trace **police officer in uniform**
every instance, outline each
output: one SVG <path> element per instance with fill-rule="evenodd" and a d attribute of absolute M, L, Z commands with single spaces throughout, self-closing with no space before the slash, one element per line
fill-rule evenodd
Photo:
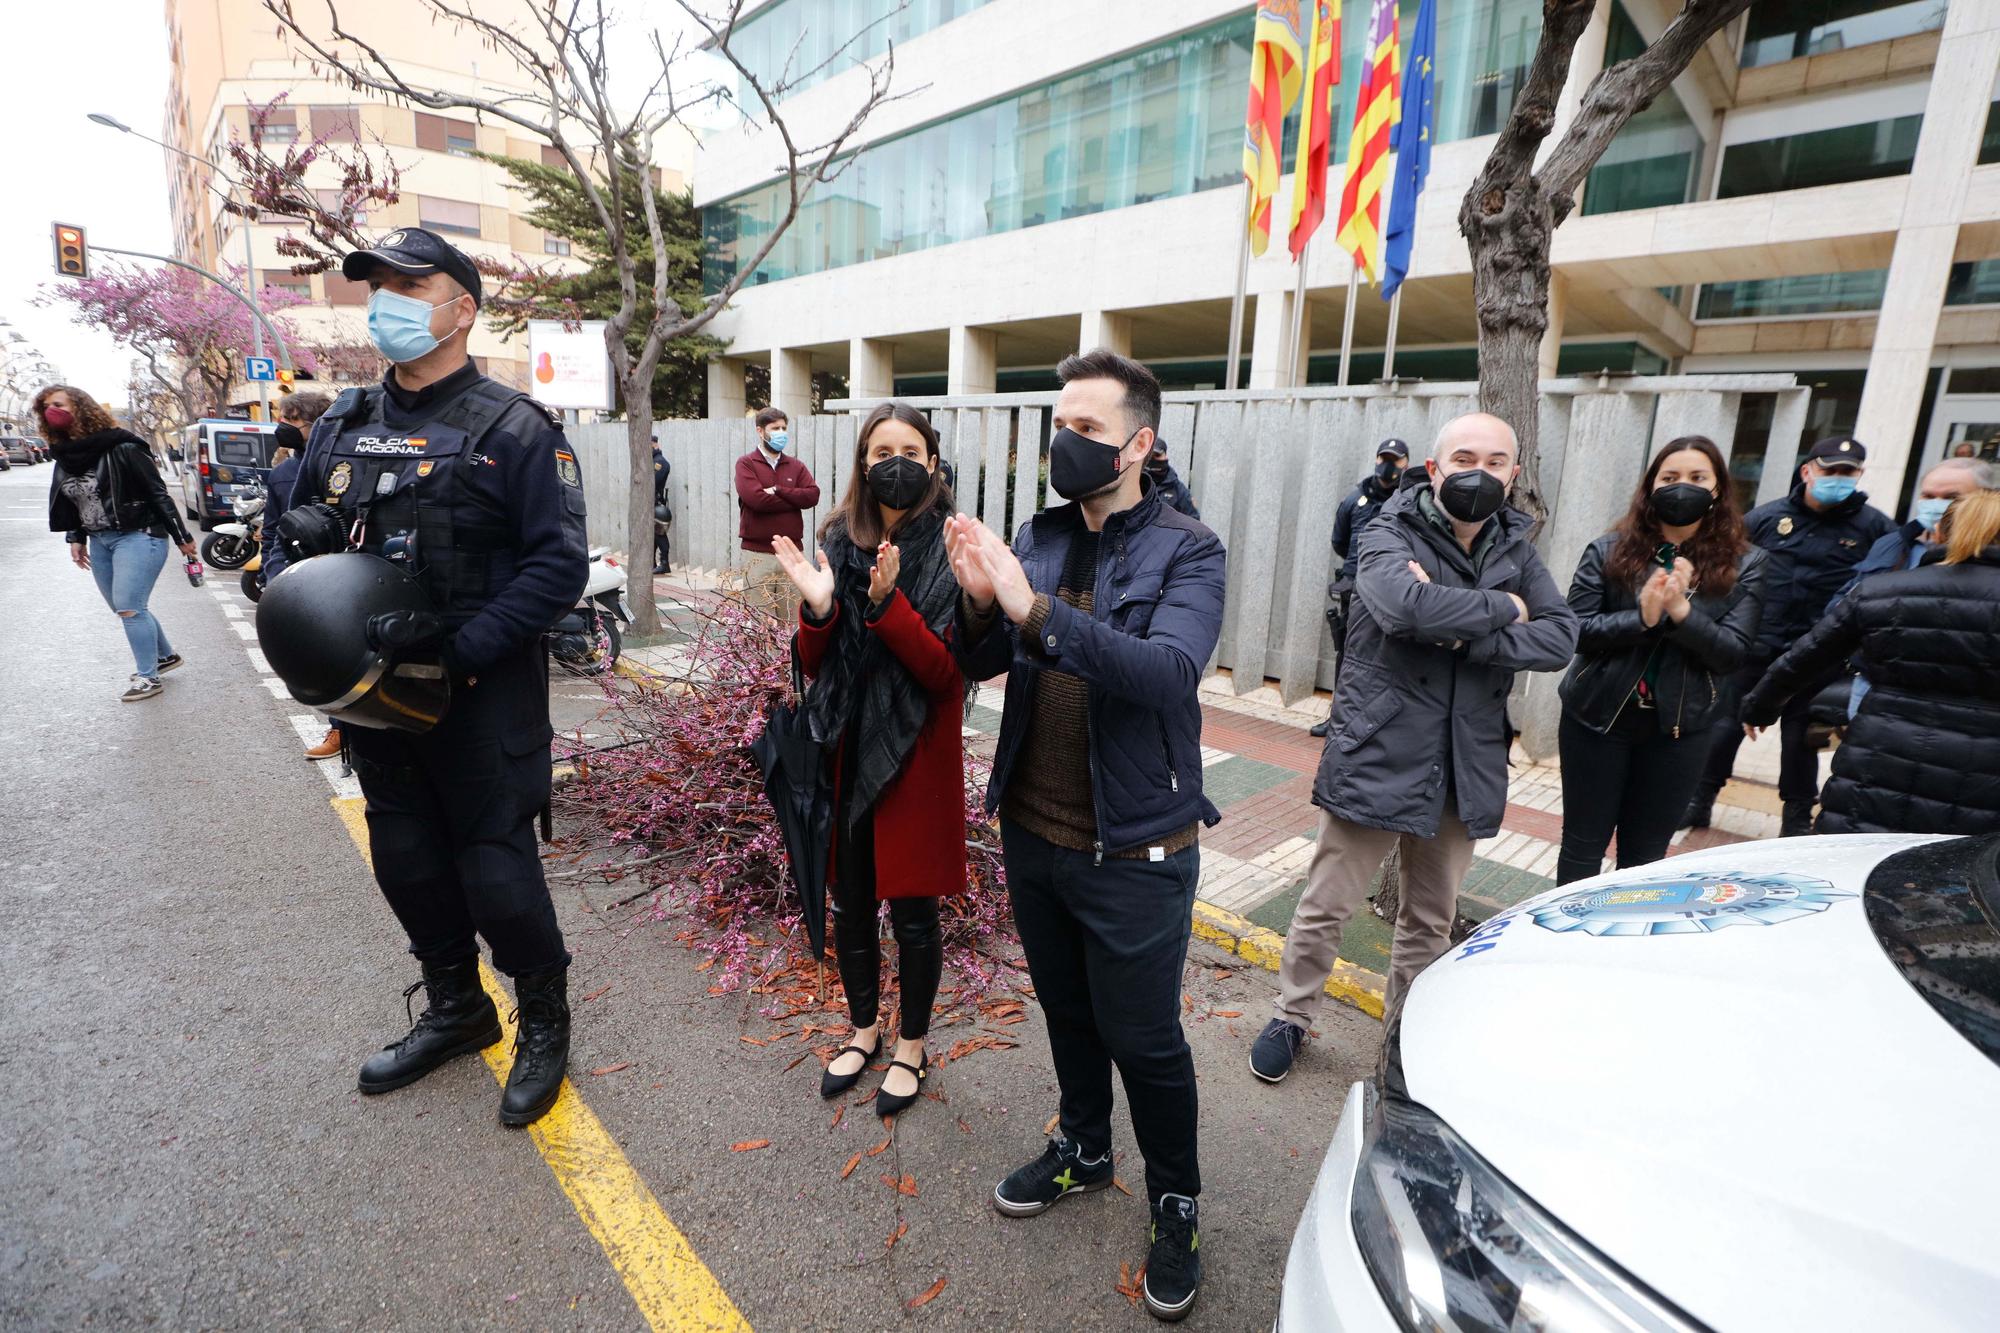
<path fill-rule="evenodd" d="M 543 1115 L 559 1094 L 568 1055 L 567 953 L 542 871 L 535 829 L 551 787 L 548 663 L 542 636 L 581 596 L 588 568 L 580 471 L 557 422 L 528 397 L 480 375 L 465 347 L 481 302 L 481 278 L 467 256 L 430 231 L 409 227 L 344 258 L 343 275 L 369 284 L 369 339 L 393 365 L 379 386 L 346 390 L 313 428 L 293 492 L 278 522 L 290 533 L 308 516 L 412 573 L 438 612 L 374 616 L 367 629 L 371 646 L 432 649 L 450 675 L 451 701 L 441 721 L 425 733 L 355 725 L 342 729 L 365 799 L 375 875 L 422 968 L 427 1006 L 406 1035 L 364 1062 L 359 1091 L 379 1094 L 410 1084 L 451 1058 L 481 1049 L 501 1039 L 498 1012 L 479 980 L 477 939 L 485 938 L 497 970 L 513 978 L 519 1018 L 515 1058 L 499 1110 L 503 1124 L 526 1125 Z"/>
<path fill-rule="evenodd" d="M 1741 701 L 1771 664 L 1816 624 L 1876 541 L 1896 527 L 1889 515 L 1870 506 L 1857 485 L 1865 467 L 1866 446 L 1849 435 L 1818 440 L 1808 451 L 1790 495 L 1754 508 L 1744 521 L 1750 541 L 1770 553 L 1764 583 L 1766 594 L 1756 642 L 1743 667 L 1730 678 L 1714 683 L 1723 697 L 1707 768 L 1683 821 L 1683 827 L 1708 827 L 1715 798 L 1731 776 L 1735 757 L 1744 737 L 1739 714 Z M 1808 737 L 1813 691 L 1802 691 L 1783 711 L 1780 727 L 1781 837 L 1810 834 L 1819 787 L 1817 748 Z"/>
<path fill-rule="evenodd" d="M 1353 580 L 1347 571 L 1361 530 L 1397 492 L 1407 470 L 1409 451 L 1406 441 L 1394 438 L 1383 440 L 1376 451 L 1376 465 L 1339 504 L 1332 535 L 1333 552 L 1343 561 L 1340 575 L 1329 588 L 1328 622 L 1334 634 L 1336 651 L 1340 649 L 1344 634 L 1347 600 L 1352 594 Z M 1330 726 L 1330 717 L 1310 728 L 1311 736 L 1324 738 Z"/>

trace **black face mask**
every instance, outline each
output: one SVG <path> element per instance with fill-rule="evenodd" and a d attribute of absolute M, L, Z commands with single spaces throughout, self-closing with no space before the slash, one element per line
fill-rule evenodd
<path fill-rule="evenodd" d="M 1064 427 L 1052 437 L 1050 449 L 1050 483 L 1055 492 L 1067 500 L 1081 500 L 1110 489 L 1117 485 L 1122 474 L 1121 458 L 1124 445 L 1111 445 L 1092 440 Z"/>
<path fill-rule="evenodd" d="M 274 442 L 277 447 L 289 449 L 296 451 L 303 449 L 305 442 L 305 436 L 297 427 L 289 423 L 280 421 L 273 434 Z"/>
<path fill-rule="evenodd" d="M 892 510 L 909 511 L 923 496 L 931 484 L 932 474 L 921 462 L 906 456 L 896 456 L 876 462 L 867 470 L 867 481 L 871 491 L 880 504 Z"/>
<path fill-rule="evenodd" d="M 1404 469 L 1400 463 L 1390 460 L 1383 460 L 1377 464 L 1373 476 L 1384 489 L 1395 489 Z"/>
<path fill-rule="evenodd" d="M 1711 509 L 1716 499 L 1714 493 L 1704 487 L 1690 483 L 1674 483 L 1656 489 L 1649 494 L 1648 503 L 1653 514 L 1664 526 L 1684 526 L 1700 522 Z"/>
<path fill-rule="evenodd" d="M 1439 502 L 1449 516 L 1466 523 L 1481 523 L 1503 508 L 1506 497 L 1506 486 L 1497 477 L 1481 469 L 1473 468 L 1451 474 L 1442 481 L 1438 496 Z"/>

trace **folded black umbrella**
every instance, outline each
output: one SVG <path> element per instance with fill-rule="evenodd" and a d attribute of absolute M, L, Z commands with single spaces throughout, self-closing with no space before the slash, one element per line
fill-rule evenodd
<path fill-rule="evenodd" d="M 750 745 L 751 752 L 765 778 L 765 790 L 783 835 L 808 938 L 816 961 L 823 957 L 833 798 L 825 767 L 824 745 L 813 738 L 803 704 L 796 650 L 793 662 L 795 704 L 773 704 L 764 732 Z"/>

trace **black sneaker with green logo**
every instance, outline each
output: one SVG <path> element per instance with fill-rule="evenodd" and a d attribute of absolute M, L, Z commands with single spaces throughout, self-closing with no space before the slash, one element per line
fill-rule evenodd
<path fill-rule="evenodd" d="M 1108 1150 L 1095 1164 L 1083 1161 L 1078 1146 L 1060 1134 L 1053 1137 L 1040 1157 L 1013 1172 L 994 1189 L 993 1200 L 996 1209 L 1009 1217 L 1030 1217 L 1042 1213 L 1070 1194 L 1101 1190 L 1112 1184 L 1114 1163 Z"/>
<path fill-rule="evenodd" d="M 1151 1244 L 1144 1272 L 1143 1293 L 1148 1312 L 1162 1321 L 1177 1322 L 1188 1315 L 1199 1291 L 1202 1275 L 1199 1253 L 1198 1207 L 1195 1200 L 1185 1195 L 1168 1194 L 1152 1205 Z"/>

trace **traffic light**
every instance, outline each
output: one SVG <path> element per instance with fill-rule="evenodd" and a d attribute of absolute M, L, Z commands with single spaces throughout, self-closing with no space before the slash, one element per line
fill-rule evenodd
<path fill-rule="evenodd" d="M 54 223 L 53 228 L 56 273 L 61 276 L 84 278 L 89 276 L 88 249 L 83 228 L 66 224 Z"/>
<path fill-rule="evenodd" d="M 280 394 L 288 394 L 294 391 L 294 372 L 290 369 L 280 368 L 277 372 L 277 382 Z"/>

